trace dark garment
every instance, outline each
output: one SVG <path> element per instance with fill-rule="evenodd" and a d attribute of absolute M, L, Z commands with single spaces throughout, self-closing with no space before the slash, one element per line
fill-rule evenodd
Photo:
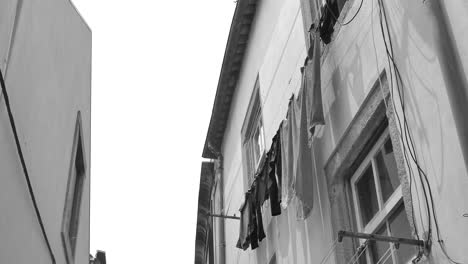
<path fill-rule="evenodd" d="M 258 246 L 258 230 L 257 219 L 256 210 L 253 198 L 254 197 L 254 193 L 252 193 L 249 200 L 250 204 L 250 214 L 249 227 L 250 245 L 252 250 L 256 249 Z M 251 190 L 255 192 L 255 189 Z"/>
<path fill-rule="evenodd" d="M 260 227 L 259 225 L 259 221 L 261 222 L 262 221 L 260 209 L 258 202 L 257 204 L 258 187 L 258 183 L 257 179 L 253 182 L 250 192 L 251 190 L 250 197 L 250 206 L 251 214 L 249 226 L 250 243 L 251 247 L 252 250 L 257 248 L 258 246 L 259 241 L 265 237 L 263 229 L 263 224 L 262 222 Z M 260 239 L 259 234 L 261 234 L 264 236 Z"/>
<path fill-rule="evenodd" d="M 265 193 L 265 181 L 262 179 L 264 174 L 260 174 L 260 175 L 256 180 L 256 185 L 254 198 L 253 204 L 255 208 L 256 219 L 257 227 L 257 236 L 259 241 L 261 241 L 266 237 L 263 226 L 263 221 L 262 216 L 261 207 L 264 201 Z"/>
<path fill-rule="evenodd" d="M 326 44 L 330 43 L 332 34 L 333 34 L 334 30 L 334 26 L 339 15 L 339 11 L 338 4 L 336 0 L 327 0 L 325 5 L 323 6 L 322 11 L 322 15 L 320 19 L 320 27 L 319 25 L 320 36 L 323 42 Z"/>
<path fill-rule="evenodd" d="M 245 200 L 243 205 L 240 210 L 241 217 L 240 218 L 240 225 L 239 238 L 235 247 L 245 250 L 249 247 L 250 241 L 250 237 L 249 235 L 250 231 L 249 226 L 251 215 L 251 208 L 250 210 L 251 205 L 249 197 L 250 197 L 249 193 L 245 193 Z"/>
<path fill-rule="evenodd" d="M 268 163 L 269 195 L 270 199 L 271 211 L 272 216 L 276 216 L 281 214 L 281 193 L 278 184 L 282 180 L 278 179 L 281 177 L 281 171 L 277 171 L 277 163 L 282 161 L 277 157 L 281 158 L 281 155 L 278 155 L 278 151 L 280 151 L 280 146 L 279 148 L 280 140 L 278 132 L 272 140 L 272 145 L 268 154 Z"/>
<path fill-rule="evenodd" d="M 301 89 L 305 89 L 306 98 L 307 126 L 309 133 L 309 142 L 310 144 L 314 135 L 316 126 L 325 124 L 323 109 L 321 89 L 321 63 L 320 59 L 321 55 L 320 48 L 320 40 L 317 32 L 314 31 L 309 33 L 311 44 L 308 54 L 308 58 L 303 70 L 302 81 L 302 85 Z"/>
<path fill-rule="evenodd" d="M 259 204 L 260 207 L 263 206 L 264 202 L 269 198 L 268 185 L 267 179 L 268 175 L 267 163 L 266 162 L 261 170 L 261 174 L 260 174 L 257 179 L 258 183 L 258 188 L 257 197 Z"/>

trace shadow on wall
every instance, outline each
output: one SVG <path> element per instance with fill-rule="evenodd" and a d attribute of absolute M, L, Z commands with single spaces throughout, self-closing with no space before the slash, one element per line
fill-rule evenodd
<path fill-rule="evenodd" d="M 409 124 L 414 124 L 411 128 L 412 136 L 419 140 L 420 146 L 416 146 L 416 150 L 423 151 L 421 148 L 423 145 L 425 149 L 434 148 L 443 150 L 445 145 L 442 127 L 443 122 L 440 104 L 440 99 L 437 94 L 440 89 L 438 82 L 433 80 L 433 76 L 438 76 L 439 72 L 443 79 L 442 81 L 445 87 L 459 84 L 454 84 L 450 74 L 440 65 L 445 56 L 436 50 L 438 48 L 434 43 L 440 42 L 440 36 L 433 21 L 433 16 L 425 4 L 416 1 L 398 1 L 386 6 L 386 11 L 389 17 L 396 17 L 395 21 L 401 21 L 401 25 L 392 25 L 390 20 L 389 22 L 390 31 L 395 33 L 395 27 L 398 26 L 402 29 L 402 33 L 392 34 L 392 44 L 399 71 L 402 75 L 404 85 L 401 90 L 401 97 L 404 102 L 405 110 Z M 435 172 L 434 177 L 437 182 L 437 188 L 439 192 L 443 189 L 444 183 L 442 176 L 445 169 L 445 162 L 444 151 L 437 151 L 438 157 L 433 157 L 431 152 L 425 151 L 425 155 L 418 155 L 418 161 L 424 164 L 424 167 L 431 167 L 430 171 Z M 437 141 L 434 136 L 429 143 L 428 134 L 429 129 L 425 126 L 422 114 L 418 107 L 418 103 L 426 103 L 432 105 L 432 119 L 431 123 L 438 124 L 437 129 Z M 417 94 L 416 88 L 420 88 L 428 96 L 424 98 L 424 102 L 419 97 L 421 92 Z M 423 16 L 413 16 L 409 13 L 413 10 L 420 12 L 428 12 Z M 437 163 L 441 164 L 439 170 L 433 167 Z M 394 35 L 402 37 L 396 41 Z M 401 122 L 404 117 L 400 116 Z M 426 162 L 425 158 L 431 159 Z M 430 130 L 433 134 L 436 131 Z"/>

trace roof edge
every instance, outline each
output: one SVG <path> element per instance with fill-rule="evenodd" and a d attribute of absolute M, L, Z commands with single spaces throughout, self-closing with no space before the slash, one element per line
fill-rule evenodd
<path fill-rule="evenodd" d="M 212 149 L 219 153 L 221 146 L 229 115 L 232 98 L 238 81 L 240 71 L 247 46 L 253 20 L 256 13 L 256 9 L 258 0 L 238 0 L 232 21 L 219 78 L 209 126 L 202 154 L 202 158 L 208 158 L 212 159 L 217 158 L 215 153 L 213 153 Z"/>

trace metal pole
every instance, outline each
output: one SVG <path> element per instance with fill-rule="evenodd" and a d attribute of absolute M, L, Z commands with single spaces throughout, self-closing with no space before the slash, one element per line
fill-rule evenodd
<path fill-rule="evenodd" d="M 236 215 L 232 216 L 223 215 L 215 214 L 209 214 L 208 212 L 207 216 L 216 217 L 222 218 L 233 219 L 240 220 L 240 217 L 234 216 Z"/>
<path fill-rule="evenodd" d="M 383 241 L 394 243 L 395 243 L 398 248 L 399 243 L 400 244 L 405 244 L 418 246 L 423 247 L 425 246 L 425 242 L 421 240 L 393 237 L 385 236 L 374 234 L 370 234 L 354 232 L 346 231 L 339 231 L 338 234 L 338 242 L 342 242 L 343 237 L 352 237 L 366 239 L 370 240 Z"/>

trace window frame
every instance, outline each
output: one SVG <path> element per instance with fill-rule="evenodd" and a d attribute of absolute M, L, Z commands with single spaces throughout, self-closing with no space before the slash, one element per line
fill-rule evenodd
<path fill-rule="evenodd" d="M 357 225 L 358 232 L 370 233 L 374 233 L 391 214 L 395 208 L 399 205 L 403 198 L 402 191 L 402 186 L 401 181 L 397 188 L 393 192 L 390 196 L 387 201 L 383 201 L 380 179 L 378 170 L 375 158 L 379 151 L 381 151 L 386 141 L 390 139 L 388 128 L 387 127 L 375 144 L 373 144 L 372 148 L 367 155 L 351 178 L 350 185 L 352 193 L 354 209 L 356 213 Z M 372 166 L 374 180 L 379 209 L 366 225 L 363 224 L 361 210 L 358 198 L 358 192 L 355 184 L 360 180 L 369 165 Z"/>
<path fill-rule="evenodd" d="M 84 184 L 87 177 L 87 166 L 84 140 L 82 130 L 82 123 L 80 110 L 78 111 L 76 121 L 71 156 L 65 201 L 64 205 L 62 222 L 61 233 L 62 242 L 64 249 L 67 263 L 71 264 L 75 263 L 75 256 L 79 230 Z M 73 232 L 74 237 L 70 236 Z"/>
<path fill-rule="evenodd" d="M 247 189 L 252 183 L 261 166 L 266 156 L 266 146 L 264 124 L 263 125 L 262 105 L 260 95 L 260 89 L 258 75 L 255 84 L 246 113 L 241 131 L 241 143 L 243 159 L 243 163 L 246 186 Z M 258 157 L 256 156 L 254 143 L 258 145 Z M 258 141 L 255 135 L 258 130 Z"/>
<path fill-rule="evenodd" d="M 376 232 L 384 226 L 385 226 L 385 235 L 390 235 L 391 231 L 389 229 L 389 221 L 394 215 L 394 214 L 403 203 L 402 183 L 399 178 L 399 184 L 385 202 L 382 193 L 378 167 L 376 159 L 378 154 L 383 148 L 387 140 L 391 140 L 388 128 L 388 126 L 382 133 L 361 162 L 358 168 L 350 178 L 350 185 L 352 196 L 354 213 L 357 223 L 357 228 L 358 232 L 370 234 L 378 233 Z M 359 194 L 357 188 L 357 183 L 362 177 L 370 165 L 372 168 L 374 183 L 379 209 L 366 225 L 363 224 L 361 208 L 359 200 Z M 369 247 L 365 255 L 366 263 L 373 263 L 371 255 L 371 250 Z M 392 249 L 391 258 L 393 263 L 398 263 L 395 250 Z M 362 245 L 367 241 L 364 239 L 360 239 L 359 242 Z M 411 226 L 408 221 L 408 227 L 411 231 Z"/>
<path fill-rule="evenodd" d="M 329 157 L 324 166 L 324 171 L 327 182 L 327 188 L 331 211 L 331 226 L 333 235 L 336 239 L 339 230 L 357 231 L 358 227 L 353 202 L 353 195 L 350 180 L 373 145 L 369 143 L 376 142 L 380 137 L 382 132 L 387 129 L 393 147 L 402 196 L 399 200 L 404 203 L 404 209 L 410 228 L 412 238 L 415 233 L 413 218 L 411 211 L 413 205 L 406 165 L 404 161 L 403 147 L 399 137 L 398 126 L 391 99 L 388 79 L 385 70 L 375 77 L 375 81 L 347 128 L 343 133 Z M 337 264 L 347 263 L 362 242 L 358 239 L 345 239 L 337 245 L 335 256 Z M 392 211 L 388 216 L 392 217 Z"/>

